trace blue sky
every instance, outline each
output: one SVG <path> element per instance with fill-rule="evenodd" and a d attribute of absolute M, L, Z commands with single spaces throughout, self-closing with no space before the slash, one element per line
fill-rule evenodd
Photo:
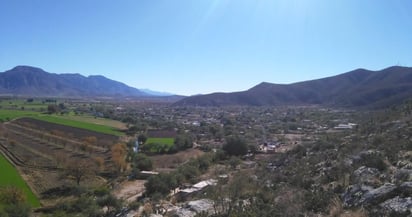
<path fill-rule="evenodd" d="M 0 71 L 5 71 L 17 65 L 31 65 L 56 73 L 79 73 L 85 75 L 100 74 L 138 88 L 147 88 L 187 95 L 202 93 L 237 91 L 245 90 L 263 81 L 275 83 L 289 83 L 335 75 L 358 68 L 377 70 L 394 65 L 412 66 L 412 1 L 402 0 L 226 0 L 126 0 L 122 1 L 96 0 L 71 0 L 67 1 L 45 0 L 0 0 Z"/>

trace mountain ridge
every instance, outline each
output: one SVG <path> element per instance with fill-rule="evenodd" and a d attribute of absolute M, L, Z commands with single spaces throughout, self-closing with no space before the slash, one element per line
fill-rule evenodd
<path fill-rule="evenodd" d="M 109 96 L 140 97 L 150 97 L 153 96 L 138 89 L 117 81 L 112 80 L 100 75 L 96 75 L 84 76 L 77 73 L 70 74 L 70 73 L 61 74 L 51 73 L 47 72 L 40 68 L 21 65 L 23 66 L 17 66 L 10 70 L 0 73 L 0 94 L 6 94 L 36 96 L 71 97 L 89 97 L 100 96 L 105 97 Z"/>
<path fill-rule="evenodd" d="M 361 68 L 338 75 L 317 79 L 287 84 L 276 84 L 267 82 L 263 82 L 247 90 L 243 91 L 228 93 L 217 93 L 188 97 L 177 102 L 175 105 L 182 106 L 264 106 L 291 105 L 322 105 L 346 107 L 377 107 L 386 106 L 412 97 L 412 68 L 408 67 L 394 66 L 377 71 L 373 71 Z"/>

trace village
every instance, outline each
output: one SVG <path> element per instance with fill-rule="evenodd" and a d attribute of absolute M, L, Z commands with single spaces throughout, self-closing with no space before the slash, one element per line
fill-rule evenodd
<path fill-rule="evenodd" d="M 178 216 L 184 217 L 195 216 L 200 213 L 216 214 L 224 209 L 224 205 L 217 207 L 215 203 L 206 196 L 217 184 L 224 185 L 238 172 L 252 174 L 261 167 L 273 172 L 278 166 L 269 160 L 279 153 L 285 153 L 299 146 L 315 142 L 320 136 L 330 133 L 349 132 L 358 126 L 353 123 L 355 114 L 349 111 L 336 110 L 313 107 L 273 108 L 236 107 L 230 108 L 179 108 L 156 106 L 142 108 L 138 110 L 130 109 L 126 106 L 122 106 L 120 110 L 118 106 L 115 114 L 117 118 L 129 118 L 132 125 L 161 126 L 156 130 L 149 130 L 149 134 L 160 134 L 169 137 L 180 132 L 190 135 L 193 139 L 192 149 L 196 149 L 206 153 L 216 153 L 223 149 L 228 137 L 240 137 L 247 145 L 247 152 L 237 157 L 215 163 L 203 174 L 199 174 L 197 181 L 192 184 L 187 183 L 172 189 L 157 203 L 149 208 L 141 205 L 138 210 L 130 211 L 127 216 L 132 216 L 144 213 L 151 213 L 151 216 Z M 128 186 L 135 182 L 139 191 L 135 191 L 130 187 L 122 188 L 122 184 L 117 185 L 117 192 L 123 192 L 117 197 L 128 200 L 139 198 L 145 199 L 145 181 L 139 180 L 133 181 L 125 181 L 123 185 Z M 153 171 L 141 171 L 141 177 L 157 176 L 159 172 L 170 171 L 155 167 Z M 138 152 L 141 145 L 136 141 L 133 151 Z M 129 193 L 124 191 L 128 188 L 132 189 Z"/>

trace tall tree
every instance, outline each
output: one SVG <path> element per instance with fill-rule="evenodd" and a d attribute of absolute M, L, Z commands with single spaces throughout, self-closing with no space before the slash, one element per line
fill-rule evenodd
<path fill-rule="evenodd" d="M 68 162 L 67 163 L 64 169 L 64 177 L 75 180 L 76 184 L 79 185 L 81 181 L 88 177 L 95 175 L 96 171 L 96 166 L 91 161 L 84 159 L 80 160 L 75 160 L 77 161 L 72 160 Z"/>
<path fill-rule="evenodd" d="M 245 141 L 237 137 L 228 137 L 227 140 L 226 144 L 223 146 L 223 150 L 229 155 L 239 156 L 247 154 L 248 150 L 248 149 L 247 145 Z"/>
<path fill-rule="evenodd" d="M 121 143 L 117 143 L 112 147 L 111 152 L 112 156 L 112 160 L 120 172 L 125 170 L 127 166 L 126 160 L 127 152 L 127 148 L 125 144 Z"/>

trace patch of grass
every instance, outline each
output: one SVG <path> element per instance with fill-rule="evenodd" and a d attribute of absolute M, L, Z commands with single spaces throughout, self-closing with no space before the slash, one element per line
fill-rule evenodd
<path fill-rule="evenodd" d="M 24 180 L 22 178 L 17 171 L 7 160 L 4 156 L 0 154 L 0 166 L 1 170 L 0 181 L 0 186 L 4 187 L 7 186 L 14 186 L 18 188 L 22 189 L 26 196 L 28 203 L 33 207 L 40 207 L 40 202 L 33 192 L 31 190 Z"/>
<path fill-rule="evenodd" d="M 39 115 L 39 113 L 38 112 L 28 111 L 10 110 L 0 110 L 0 122 L 8 121 L 11 120 L 22 117 L 31 117 Z"/>
<path fill-rule="evenodd" d="M 174 148 L 174 138 L 148 138 L 145 144 L 145 145 L 142 146 L 142 149 L 151 153 L 168 153 L 173 146 Z"/>
<path fill-rule="evenodd" d="M 64 125 L 79 128 L 93 131 L 112 135 L 119 136 L 123 135 L 123 133 L 110 126 L 101 125 L 74 120 L 69 119 L 51 115 L 41 115 L 37 116 L 32 117 L 39 120 L 46 121 L 52 123 Z"/>
<path fill-rule="evenodd" d="M 146 144 L 157 143 L 161 144 L 174 145 L 174 138 L 148 138 L 146 142 Z"/>

